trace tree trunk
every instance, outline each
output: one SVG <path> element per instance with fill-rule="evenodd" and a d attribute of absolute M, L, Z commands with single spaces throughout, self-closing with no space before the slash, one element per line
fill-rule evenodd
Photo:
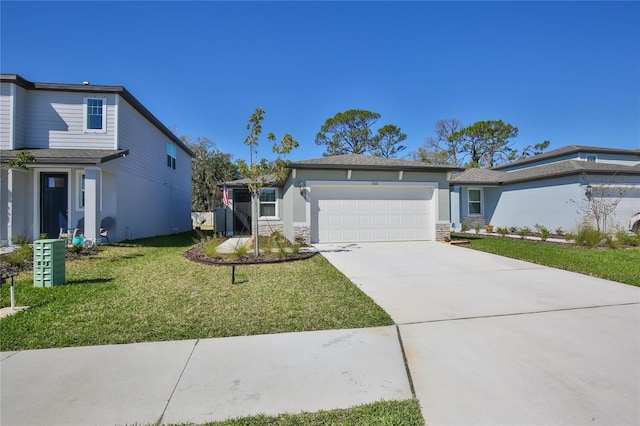
<path fill-rule="evenodd" d="M 259 254 L 258 228 L 259 206 L 259 198 L 256 194 L 252 193 L 252 234 L 254 242 L 253 241 L 254 251 L 254 255 L 256 258 Z"/>

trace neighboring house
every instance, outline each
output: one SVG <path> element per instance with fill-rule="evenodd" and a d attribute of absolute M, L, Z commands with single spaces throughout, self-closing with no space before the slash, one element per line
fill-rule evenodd
<path fill-rule="evenodd" d="M 487 224 L 505 227 L 513 226 L 533 228 L 537 223 L 553 231 L 558 228 L 568 231 L 575 230 L 580 225 L 593 223 L 593 218 L 583 214 L 591 196 L 609 203 L 619 200 L 619 204 L 608 222 L 608 229 L 628 228 L 631 217 L 640 211 L 640 150 L 630 150 L 571 145 L 487 170 L 471 169 L 453 175 L 450 183 L 451 189 L 452 221 L 454 228 L 460 231 L 462 223 L 471 230 L 477 224 L 483 228 Z"/>
<path fill-rule="evenodd" d="M 0 162 L 2 166 L 0 190 L 0 240 L 3 245 L 9 244 L 14 237 L 23 236 L 36 240 L 43 234 L 57 239 L 60 228 L 75 228 L 80 219 L 84 219 L 84 234 L 89 238 L 97 238 L 101 220 L 107 217 L 115 218 L 115 225 L 109 232 L 110 242 L 191 230 L 191 160 L 194 154 L 137 100 L 124 87 L 68 84 L 34 83 L 12 74 L 0 74 Z M 7 170 L 7 162 L 23 151 L 29 151 L 37 160 L 28 166 L 28 170 Z"/>
<path fill-rule="evenodd" d="M 450 234 L 449 190 L 448 175 L 459 168 L 431 165 L 418 162 L 351 154 L 326 157 L 291 163 L 285 182 L 271 182 L 262 190 L 260 201 L 259 234 L 266 235 L 278 230 L 291 241 L 298 240 L 310 243 L 322 243 L 421 240 L 442 240 Z M 251 233 L 251 199 L 246 179 L 227 183 L 230 194 L 230 207 L 227 211 L 227 233 L 234 235 Z"/>

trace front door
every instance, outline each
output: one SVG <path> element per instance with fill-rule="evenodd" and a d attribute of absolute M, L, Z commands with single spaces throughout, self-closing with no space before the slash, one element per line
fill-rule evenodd
<path fill-rule="evenodd" d="M 68 218 L 68 177 L 66 173 L 42 173 L 40 184 L 40 234 L 47 234 L 47 238 L 58 238 L 60 228 L 67 228 Z"/>
<path fill-rule="evenodd" d="M 251 235 L 251 195 L 249 191 L 245 189 L 233 189 L 233 215 L 234 219 L 233 224 L 233 231 L 234 235 Z"/>

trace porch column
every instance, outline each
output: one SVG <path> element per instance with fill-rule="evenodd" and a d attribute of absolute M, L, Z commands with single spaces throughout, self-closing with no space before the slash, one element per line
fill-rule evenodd
<path fill-rule="evenodd" d="M 100 230 L 100 222 L 101 178 L 100 168 L 95 167 L 85 167 L 84 173 L 85 175 L 85 205 L 84 209 L 85 217 L 85 225 L 84 234 L 86 238 L 93 239 L 97 242 L 99 242 Z"/>
<path fill-rule="evenodd" d="M 460 205 L 460 186 L 452 186 L 450 192 L 451 202 L 450 206 L 451 210 L 451 223 L 455 225 L 455 230 L 460 232 L 461 228 Z"/>

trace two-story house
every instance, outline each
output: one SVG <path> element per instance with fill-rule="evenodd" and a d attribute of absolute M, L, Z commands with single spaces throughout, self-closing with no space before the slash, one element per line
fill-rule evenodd
<path fill-rule="evenodd" d="M 15 74 L 0 74 L 0 244 L 7 245 L 18 235 L 36 240 L 43 234 L 56 239 L 61 228 L 73 228 L 84 221 L 84 235 L 88 238 L 98 238 L 101 220 L 107 217 L 115 218 L 115 224 L 109 232 L 109 240 L 116 241 L 182 232 L 191 229 L 191 169 L 192 151 L 123 87 L 82 84 L 33 83 Z M 7 162 L 26 150 L 35 157 L 35 162 L 29 164 L 27 169 L 8 169 Z"/>
<path fill-rule="evenodd" d="M 607 230 L 628 229 L 632 217 L 640 211 L 640 150 L 631 150 L 571 145 L 487 170 L 471 169 L 453 175 L 450 181 L 451 197 L 452 223 L 455 229 L 460 230 L 463 224 L 470 229 L 488 224 L 505 227 L 513 226 L 533 228 L 536 223 L 553 230 L 559 228 L 570 232 L 585 224 L 593 224 L 594 218 L 588 214 L 590 202 L 599 202 L 615 207 L 607 222 Z"/>

